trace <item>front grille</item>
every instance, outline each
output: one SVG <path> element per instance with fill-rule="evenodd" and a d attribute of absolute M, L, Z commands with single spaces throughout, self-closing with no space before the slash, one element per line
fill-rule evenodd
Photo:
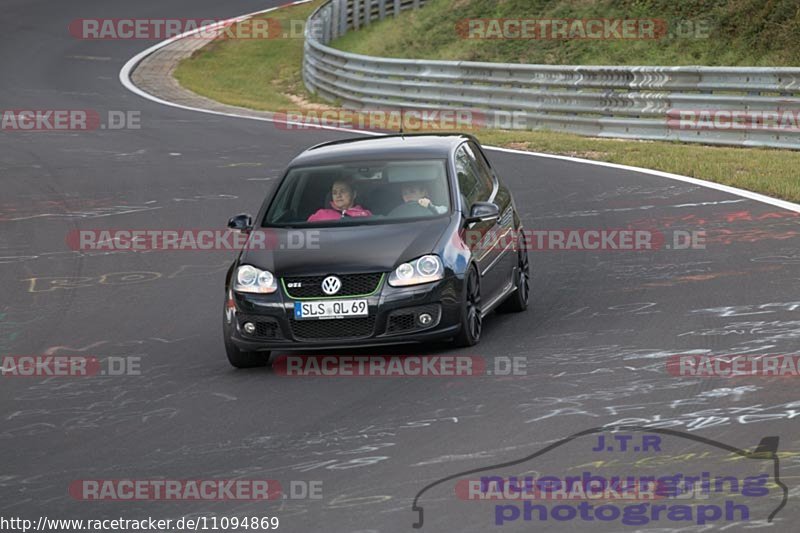
<path fill-rule="evenodd" d="M 440 317 L 441 307 L 437 304 L 427 305 L 393 311 L 388 317 L 387 324 L 386 333 L 389 334 L 405 332 L 420 329 L 424 329 L 432 327 L 438 324 Z M 426 326 L 422 326 L 417 323 L 416 316 L 421 313 L 428 313 L 432 316 L 432 320 L 430 324 Z"/>
<path fill-rule="evenodd" d="M 244 336 L 263 339 L 279 339 L 283 337 L 278 321 L 272 317 L 253 315 L 238 315 L 240 330 Z M 252 322 L 256 327 L 254 334 L 249 334 L 244 331 L 243 326 L 247 322 Z"/>
<path fill-rule="evenodd" d="M 375 322 L 375 316 L 360 318 L 326 319 L 298 320 L 291 319 L 290 324 L 294 337 L 298 339 L 307 339 L 311 340 L 332 339 L 360 338 L 371 336 L 373 333 Z"/>
<path fill-rule="evenodd" d="M 341 281 L 342 288 L 335 295 L 328 295 L 323 292 L 321 286 L 323 280 L 329 275 L 311 276 L 287 277 L 283 278 L 286 293 L 290 298 L 299 299 L 305 298 L 324 297 L 337 298 L 335 297 L 366 295 L 373 293 L 378 289 L 383 276 L 383 273 L 364 273 L 356 274 L 337 275 Z M 299 287 L 289 286 L 296 283 L 301 283 Z"/>

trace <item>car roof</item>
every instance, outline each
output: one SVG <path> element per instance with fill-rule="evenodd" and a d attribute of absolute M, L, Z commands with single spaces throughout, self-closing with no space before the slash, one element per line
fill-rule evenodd
<path fill-rule="evenodd" d="M 323 143 L 312 147 L 300 154 L 291 162 L 290 166 L 338 163 L 343 162 L 376 160 L 389 158 L 396 159 L 416 159 L 427 158 L 436 159 L 447 158 L 453 149 L 462 142 L 469 140 L 476 140 L 472 136 L 464 134 L 449 134 L 445 135 L 427 134 L 398 134 L 375 137 L 357 137 Z"/>

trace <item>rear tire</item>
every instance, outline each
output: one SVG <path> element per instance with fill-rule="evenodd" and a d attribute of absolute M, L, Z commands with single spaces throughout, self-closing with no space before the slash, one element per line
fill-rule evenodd
<path fill-rule="evenodd" d="M 497 311 L 502 313 L 521 312 L 525 311 L 528 307 L 530 295 L 530 264 L 525 239 L 521 234 L 518 246 L 518 260 L 514 275 L 515 290 L 498 306 Z"/>
<path fill-rule="evenodd" d="M 462 303 L 461 316 L 461 330 L 455 340 L 457 347 L 468 347 L 476 345 L 480 340 L 482 328 L 480 285 L 479 276 L 476 268 L 470 267 L 467 273 L 465 281 L 464 296 Z"/>
<path fill-rule="evenodd" d="M 270 351 L 246 351 L 240 350 L 226 335 L 225 342 L 225 347 L 228 360 L 233 367 L 241 369 L 267 366 L 270 362 Z"/>

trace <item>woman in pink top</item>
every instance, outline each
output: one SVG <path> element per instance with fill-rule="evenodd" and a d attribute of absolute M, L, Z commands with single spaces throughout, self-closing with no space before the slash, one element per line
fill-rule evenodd
<path fill-rule="evenodd" d="M 331 191 L 332 200 L 329 208 L 323 208 L 318 210 L 308 218 L 309 222 L 332 220 L 348 217 L 355 217 L 372 216 L 371 212 L 361 206 L 354 203 L 357 195 L 350 181 L 346 180 L 338 180 L 333 183 Z"/>

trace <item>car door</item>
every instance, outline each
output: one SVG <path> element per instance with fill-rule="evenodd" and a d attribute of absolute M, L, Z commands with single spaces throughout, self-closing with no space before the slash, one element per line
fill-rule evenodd
<path fill-rule="evenodd" d="M 483 306 L 491 302 L 501 290 L 502 276 L 496 264 L 496 260 L 500 255 L 494 242 L 497 234 L 497 220 L 470 223 L 464 229 L 462 238 L 470 250 L 480 273 Z M 468 216 L 472 205 L 479 201 L 491 201 L 495 191 L 495 184 L 493 179 L 480 171 L 474 149 L 465 142 L 455 152 L 455 164 L 461 198 L 463 215 Z"/>
<path fill-rule="evenodd" d="M 494 189 L 489 201 L 496 204 L 500 210 L 500 215 L 493 229 L 495 240 L 493 247 L 496 253 L 494 257 L 496 263 L 491 267 L 498 270 L 500 289 L 501 293 L 508 290 L 513 283 L 514 270 L 517 266 L 517 256 L 514 246 L 516 235 L 516 224 L 514 207 L 510 191 L 498 177 L 485 154 L 478 143 L 471 141 L 467 144 L 472 148 L 475 155 L 479 173 L 487 180 L 493 183 Z"/>

